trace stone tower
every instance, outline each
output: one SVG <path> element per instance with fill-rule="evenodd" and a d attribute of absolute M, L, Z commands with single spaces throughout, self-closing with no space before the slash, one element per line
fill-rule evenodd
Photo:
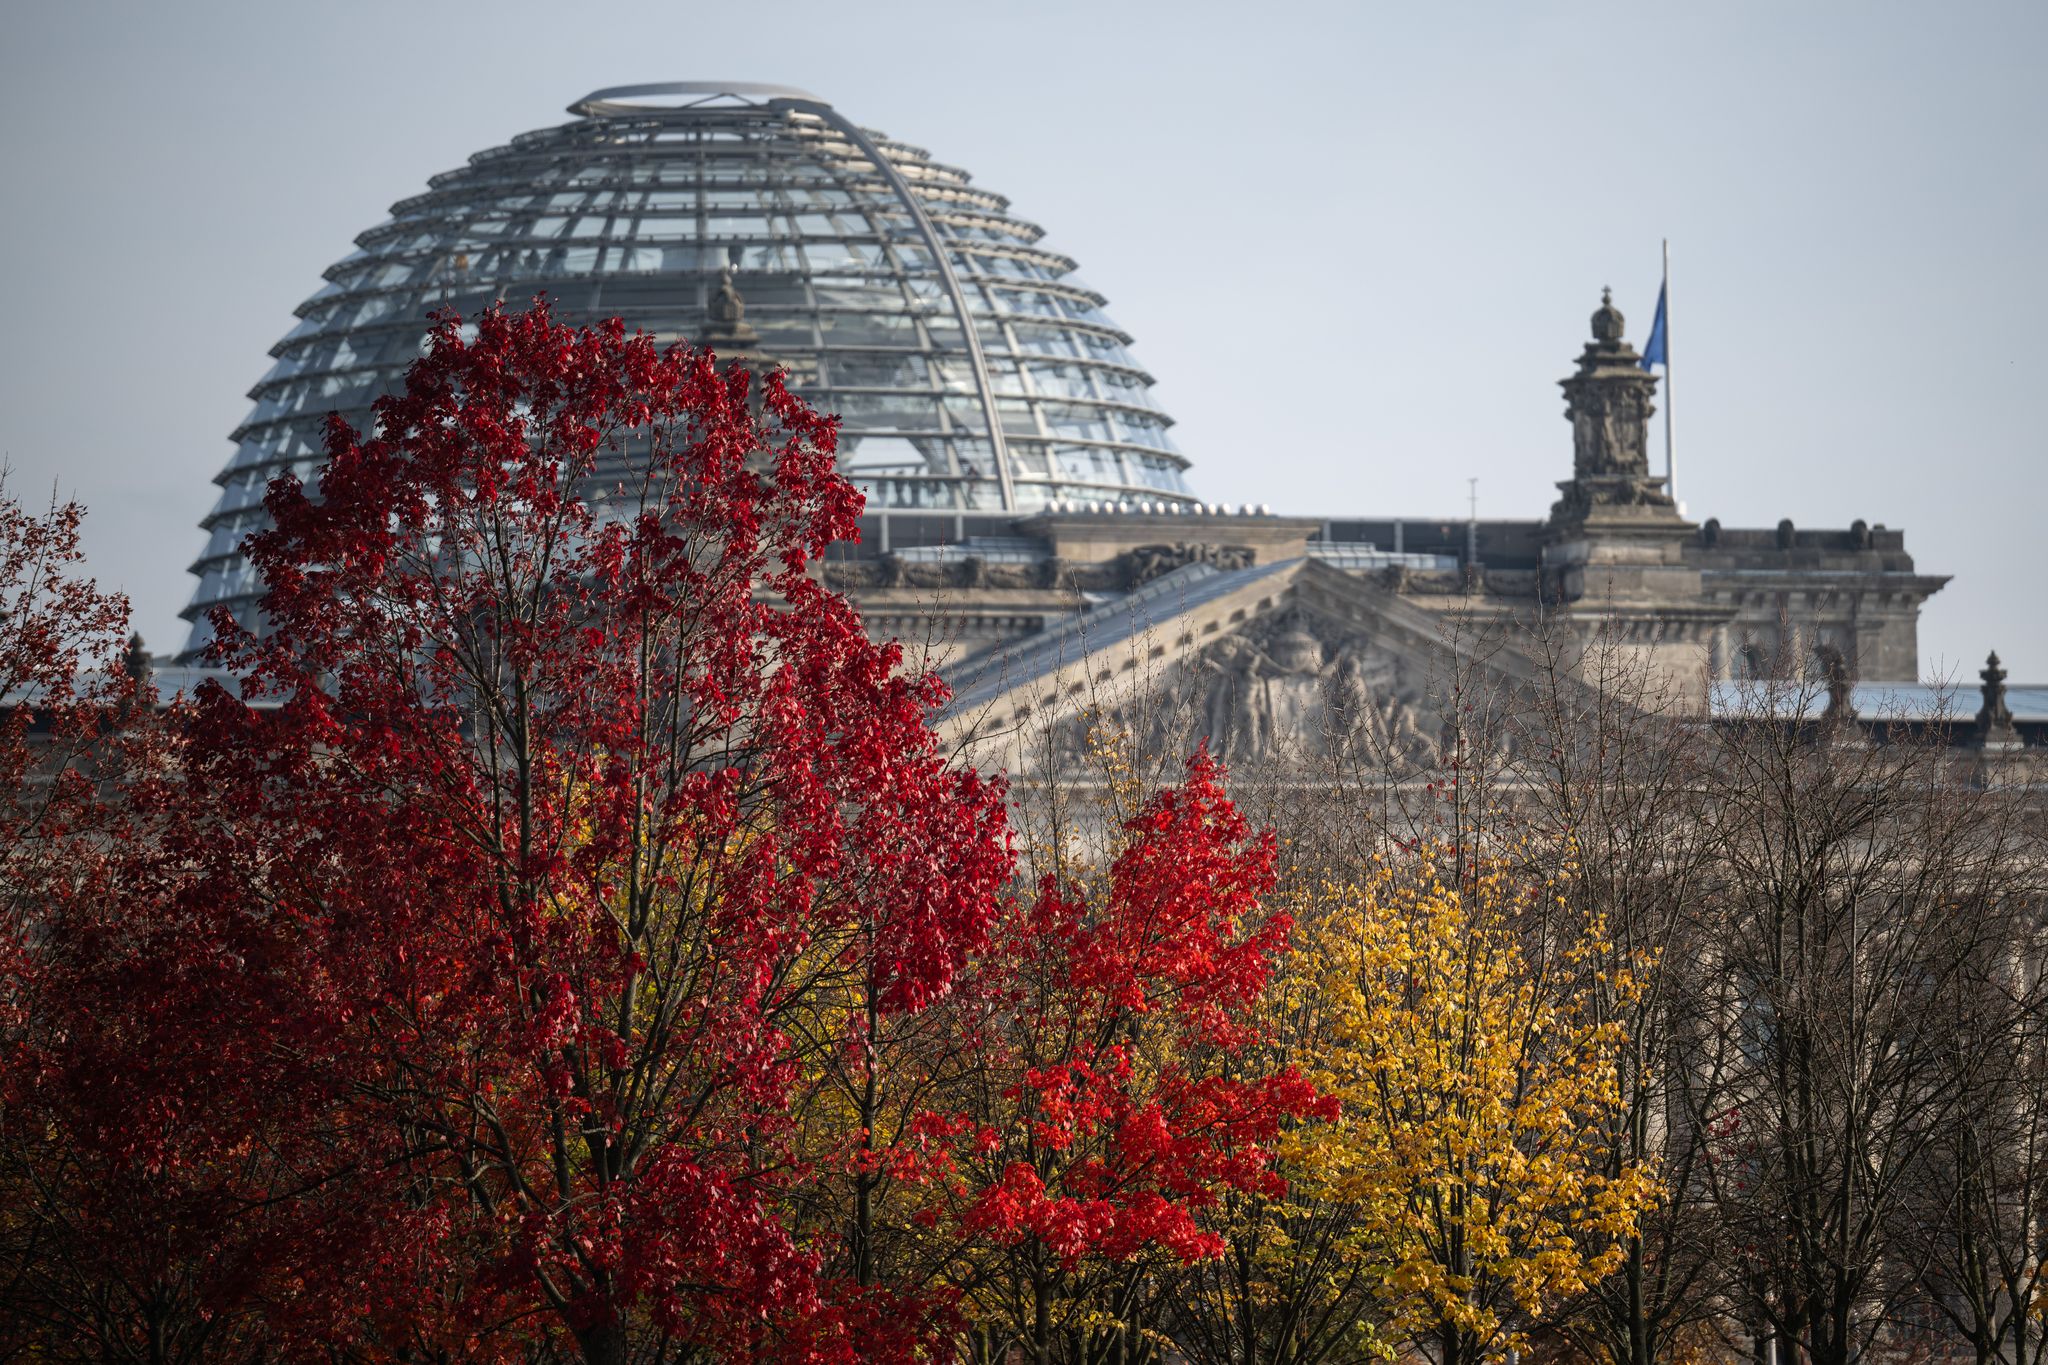
<path fill-rule="evenodd" d="M 1684 519 L 1648 463 L 1647 436 L 1657 381 L 1624 337 L 1624 318 L 1606 290 L 1591 320 L 1592 339 L 1585 345 L 1574 373 L 1561 382 L 1574 435 L 1573 478 L 1563 482 L 1543 533 L 1545 596 L 1588 642 L 1598 633 L 1641 655 L 1675 690 L 1692 691 L 1703 681 L 1711 633 L 1732 615 L 1727 608 L 1703 603 L 1701 571 L 1686 552 L 1698 529 Z"/>
<path fill-rule="evenodd" d="M 1603 290 L 1602 305 L 1591 318 L 1592 339 L 1585 345 L 1575 373 L 1561 382 L 1574 435 L 1574 478 L 1559 485 L 1564 495 L 1552 509 L 1552 524 L 1562 527 L 1593 520 L 1677 521 L 1675 503 L 1648 467 L 1647 436 L 1657 379 L 1643 368 L 1637 352 L 1624 338 L 1624 317 L 1611 303 L 1611 291 Z"/>

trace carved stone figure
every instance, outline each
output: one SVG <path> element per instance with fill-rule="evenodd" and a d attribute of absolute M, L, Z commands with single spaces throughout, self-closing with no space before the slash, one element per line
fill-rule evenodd
<path fill-rule="evenodd" d="M 1406 571 L 1401 591 L 1417 596 L 1462 596 L 1465 591 L 1462 571 Z"/>
<path fill-rule="evenodd" d="M 1212 646 L 1198 660 L 1203 691 L 1199 713 L 1212 750 L 1229 762 L 1243 764 L 1301 755 L 1304 744 L 1334 746 L 1363 740 L 1378 751 L 1413 761 L 1427 757 L 1431 747 L 1414 692 L 1402 685 L 1402 666 L 1398 657 L 1360 637 L 1326 640 L 1310 619 L 1292 611 Z"/>
<path fill-rule="evenodd" d="M 892 553 L 874 560 L 828 561 L 823 568 L 826 585 L 841 590 L 904 588 L 961 588 L 973 591 L 996 589 L 1032 589 L 1051 586 L 1041 564 L 992 564 L 982 558 L 970 556 L 955 560 L 912 562 Z"/>
<path fill-rule="evenodd" d="M 983 574 L 984 585 L 991 588 L 1004 589 L 1028 589 L 1043 586 L 1044 574 L 1037 564 L 989 564 L 984 561 Z"/>
<path fill-rule="evenodd" d="M 867 561 L 827 560 L 822 567 L 823 580 L 827 586 L 840 590 L 872 587 L 877 585 L 879 574 L 877 564 Z"/>
<path fill-rule="evenodd" d="M 756 330 L 744 320 L 745 304 L 733 281 L 732 267 L 728 263 L 721 270 L 719 283 L 706 305 L 707 320 L 701 339 L 702 343 L 722 356 L 729 352 L 749 349 L 759 345 L 759 336 Z"/>
<path fill-rule="evenodd" d="M 1236 570 L 1250 567 L 1255 560 L 1255 552 L 1248 546 L 1179 543 L 1171 545 L 1145 545 L 1126 550 L 1120 558 L 1125 567 L 1125 586 L 1135 588 L 1182 567 L 1194 563 L 1207 563 L 1224 570 Z"/>
<path fill-rule="evenodd" d="M 1271 752 L 1274 738 L 1273 720 L 1264 682 L 1279 669 L 1255 643 L 1242 637 L 1225 640 L 1202 658 L 1199 665 L 1212 675 L 1202 709 L 1206 734 L 1212 751 L 1229 763 Z"/>
<path fill-rule="evenodd" d="M 1823 643 L 1815 647 L 1815 654 L 1821 665 L 1829 699 L 1828 717 L 1830 724 L 1839 724 L 1854 720 L 1857 716 L 1852 699 L 1853 678 L 1849 662 L 1841 649 L 1833 644 Z"/>

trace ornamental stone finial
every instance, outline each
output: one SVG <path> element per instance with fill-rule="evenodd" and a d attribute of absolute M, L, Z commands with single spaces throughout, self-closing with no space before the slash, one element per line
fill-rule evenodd
<path fill-rule="evenodd" d="M 1611 288 L 1603 287 L 1601 307 L 1592 315 L 1591 324 L 1592 335 L 1595 341 L 1607 345 L 1619 343 L 1624 335 L 1625 320 L 1623 314 L 1611 304 Z"/>
<path fill-rule="evenodd" d="M 2003 669 L 1998 655 L 1993 650 L 1988 657 L 1986 667 L 1980 671 L 1982 703 L 1975 719 L 1979 742 L 1996 745 L 2017 743 L 2018 736 L 2007 700 L 2006 689 L 2007 672 Z"/>

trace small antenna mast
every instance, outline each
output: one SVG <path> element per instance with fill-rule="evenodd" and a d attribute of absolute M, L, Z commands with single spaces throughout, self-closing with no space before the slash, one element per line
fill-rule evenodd
<path fill-rule="evenodd" d="M 1477 476 L 1468 477 L 1468 516 L 1466 546 L 1466 564 L 1477 564 L 1476 531 Z"/>

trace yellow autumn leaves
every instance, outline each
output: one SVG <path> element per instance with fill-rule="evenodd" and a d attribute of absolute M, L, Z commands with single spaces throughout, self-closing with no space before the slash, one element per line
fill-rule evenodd
<path fill-rule="evenodd" d="M 1445 1362 L 1477 1361 L 1523 1345 L 1526 1327 L 1612 1269 L 1636 1217 L 1657 1195 L 1652 1172 L 1614 1160 L 1604 1135 L 1622 1103 L 1616 1072 L 1621 1026 L 1597 1016 L 1598 1002 L 1630 997 L 1637 988 L 1596 922 L 1566 926 L 1542 887 L 1517 882 L 1498 866 L 1452 875 L 1442 857 L 1425 850 L 1394 865 L 1378 859 L 1352 878 L 1326 882 L 1303 899 L 1286 993 L 1314 1019 L 1298 1053 L 1314 1084 L 1343 1102 L 1339 1121 L 1299 1128 L 1285 1152 L 1297 1197 L 1346 1214 L 1348 1253 L 1372 1259 L 1382 1341 L 1428 1339 Z"/>

